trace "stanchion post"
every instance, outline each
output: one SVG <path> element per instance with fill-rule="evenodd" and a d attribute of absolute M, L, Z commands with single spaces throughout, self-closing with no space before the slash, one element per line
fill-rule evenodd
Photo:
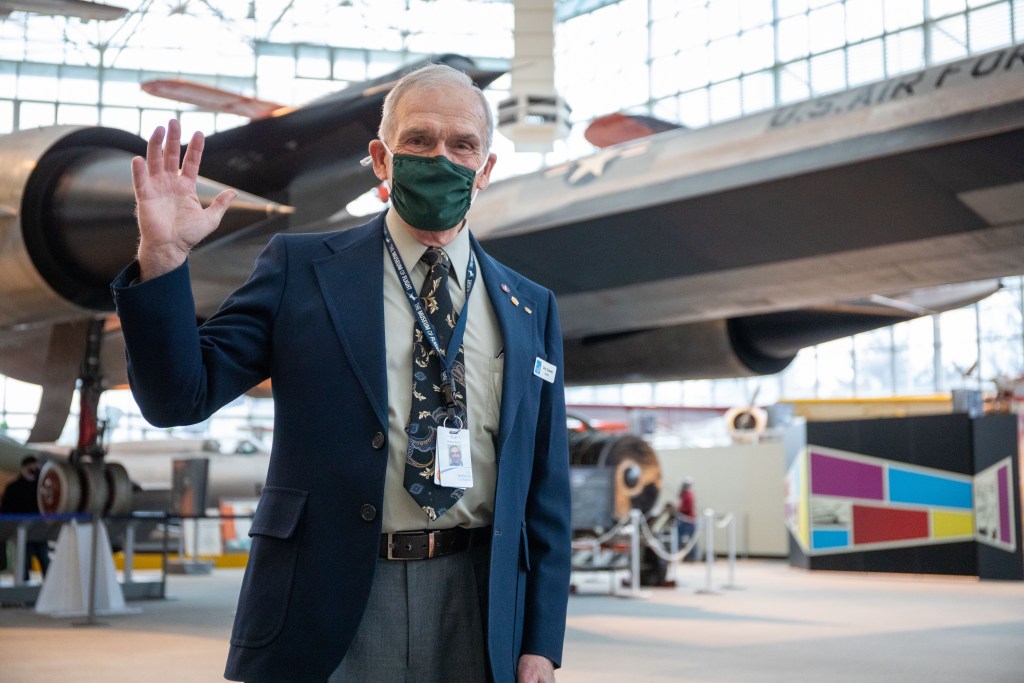
<path fill-rule="evenodd" d="M 728 583 L 726 587 L 731 588 L 735 588 L 736 540 L 736 516 L 731 514 L 728 526 Z"/>
<path fill-rule="evenodd" d="M 671 522 L 670 535 L 670 554 L 674 557 L 678 553 L 680 544 L 678 524 L 675 519 L 670 517 Z M 666 580 L 676 581 L 676 576 L 680 559 L 677 559 L 669 564 Z"/>
<path fill-rule="evenodd" d="M 27 555 L 27 521 L 22 521 L 18 523 L 16 534 L 16 542 L 14 564 L 14 585 L 19 587 L 26 584 L 25 570 Z"/>
<path fill-rule="evenodd" d="M 129 521 L 126 526 L 125 533 L 124 566 L 123 576 L 125 585 L 132 583 L 133 577 L 135 531 L 136 522 L 134 519 Z"/>
<path fill-rule="evenodd" d="M 704 512 L 705 546 L 705 561 L 706 569 L 705 588 L 698 592 L 707 594 L 711 594 L 715 592 L 713 586 L 713 572 L 715 555 L 714 534 L 715 521 L 714 520 L 714 510 L 707 507 Z"/>
<path fill-rule="evenodd" d="M 88 582 L 88 593 L 87 622 L 91 624 L 95 623 L 96 573 L 96 569 L 98 538 L 98 527 L 99 521 L 97 513 L 93 513 L 91 517 L 91 543 Z"/>
<path fill-rule="evenodd" d="M 631 522 L 633 531 L 631 539 L 631 574 L 632 572 L 630 593 L 631 597 L 638 597 L 640 593 L 640 538 L 641 534 L 640 519 L 642 512 L 636 508 L 632 508 L 630 511 Z"/>

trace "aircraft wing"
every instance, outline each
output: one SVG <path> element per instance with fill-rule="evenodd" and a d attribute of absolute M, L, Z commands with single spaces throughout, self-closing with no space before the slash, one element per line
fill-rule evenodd
<path fill-rule="evenodd" d="M 493 185 L 476 200 L 471 217 L 474 232 L 492 255 L 556 291 L 566 340 L 566 379 L 582 383 L 734 376 L 782 370 L 801 347 L 916 316 L 904 309 L 838 312 L 837 307 L 875 296 L 1021 274 L 1024 263 L 1024 45 L 1012 47 L 702 129 L 670 131 L 609 147 L 591 156 Z M 967 303 L 964 296 L 946 289 L 952 303 Z"/>
<path fill-rule="evenodd" d="M 1024 46 L 1018 46 L 698 130 L 672 130 L 606 147 L 589 157 L 497 183 L 479 196 L 470 215 L 471 227 L 492 255 L 557 292 L 566 346 L 566 380 L 577 383 L 738 376 L 782 370 L 804 346 L 970 303 L 995 290 L 997 283 L 962 284 L 1021 273 L 1024 247 Z M 75 128 L 30 130 L 0 139 L 0 261 L 0 372 L 26 381 L 58 383 L 44 371 L 56 354 L 67 369 L 79 361 L 60 351 L 69 325 L 111 312 L 107 283 L 132 256 L 136 237 L 126 159 L 144 148 L 142 139 L 119 131 Z M 256 256 L 274 232 L 340 230 L 363 221 L 343 211 L 349 201 L 377 184 L 373 173 L 357 164 L 378 125 L 382 97 L 400 73 L 357 85 L 284 115 L 255 121 L 208 137 L 202 171 L 211 197 L 224 185 L 247 192 L 245 205 L 231 210 L 227 224 L 190 256 L 198 314 L 207 316 L 247 275 Z M 109 384 L 126 380 L 119 329 L 109 322 L 100 359 Z M 475 70 L 473 77 L 484 86 L 499 74 Z M 474 69 L 464 58 L 444 56 L 453 63 Z"/>
<path fill-rule="evenodd" d="M 130 11 L 125 8 L 82 0 L 0 0 L 0 17 L 6 17 L 12 12 L 18 11 L 30 13 L 72 17 L 88 20 L 106 21 L 118 19 L 126 15 Z"/>

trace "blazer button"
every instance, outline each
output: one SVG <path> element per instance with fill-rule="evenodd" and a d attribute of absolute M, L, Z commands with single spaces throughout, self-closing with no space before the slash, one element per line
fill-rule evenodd
<path fill-rule="evenodd" d="M 377 432 L 374 436 L 372 440 L 372 447 L 377 450 L 380 450 L 384 446 L 386 441 L 385 436 L 382 432 Z"/>
<path fill-rule="evenodd" d="M 369 522 L 374 520 L 376 516 L 376 510 L 374 506 L 370 504 L 363 504 L 360 511 L 361 518 L 365 521 Z"/>

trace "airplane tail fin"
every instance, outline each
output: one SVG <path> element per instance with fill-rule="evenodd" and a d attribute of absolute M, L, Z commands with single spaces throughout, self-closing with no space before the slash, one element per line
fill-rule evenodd
<path fill-rule="evenodd" d="M 595 118 L 588 126 L 584 136 L 587 141 L 599 148 L 603 148 L 640 138 L 675 129 L 684 128 L 682 125 L 662 120 L 651 116 L 618 112 Z"/>

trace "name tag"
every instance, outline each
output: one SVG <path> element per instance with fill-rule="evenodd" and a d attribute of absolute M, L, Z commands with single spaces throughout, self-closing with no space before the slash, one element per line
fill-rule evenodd
<path fill-rule="evenodd" d="M 553 383 L 556 375 L 557 369 L 554 365 L 546 362 L 538 357 L 535 362 L 534 371 L 534 375 L 550 383 Z"/>
<path fill-rule="evenodd" d="M 460 488 L 472 488 L 473 482 L 470 442 L 470 434 L 468 429 L 458 429 L 443 427 L 439 427 L 437 431 L 436 449 L 435 456 L 434 480 L 436 484 L 447 487 Z"/>

